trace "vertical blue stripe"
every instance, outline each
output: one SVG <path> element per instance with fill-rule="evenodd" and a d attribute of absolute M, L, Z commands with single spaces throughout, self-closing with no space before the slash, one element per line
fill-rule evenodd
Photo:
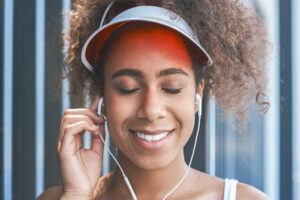
<path fill-rule="evenodd" d="M 83 136 L 83 148 L 88 149 L 92 148 L 91 147 L 92 136 L 90 132 L 87 131 Z M 89 105 L 90 99 L 91 98 L 86 97 L 88 98 L 84 98 L 85 103 L 84 107 L 87 108 L 91 105 Z"/>
<path fill-rule="evenodd" d="M 293 163 L 292 153 L 293 151 L 292 147 L 293 141 L 292 142 L 293 132 L 293 124 L 292 117 L 294 111 L 292 107 L 293 104 L 292 99 L 292 80 L 293 76 L 292 65 L 292 48 L 293 44 L 292 39 L 292 0 L 279 0 L 279 8 L 280 36 L 280 62 L 281 66 L 280 75 L 280 93 L 281 97 L 280 122 L 280 199 L 292 199 L 293 197 L 292 175 Z"/>
<path fill-rule="evenodd" d="M 13 55 L 13 20 L 14 14 L 13 16 L 14 0 L 5 0 L 4 3 L 4 106 L 4 162 L 3 160 L 4 168 L 4 200 L 12 200 L 12 101 L 12 87 L 13 87 L 12 83 Z"/>
<path fill-rule="evenodd" d="M 280 80 L 279 75 L 279 16 L 279 4 L 278 0 L 264 1 L 266 0 L 258 0 L 263 9 L 266 24 L 270 38 L 273 44 L 273 51 L 272 60 L 268 63 L 267 74 L 269 81 L 267 92 L 271 105 L 266 116 L 264 123 L 264 148 L 263 152 L 265 153 L 264 158 L 264 191 L 269 195 L 271 199 L 279 200 L 279 190 L 280 192 L 279 183 L 279 151 L 280 143 L 279 145 L 280 115 L 280 110 L 279 102 L 280 98 L 279 85 Z"/>
<path fill-rule="evenodd" d="M 69 80 L 67 79 L 63 79 L 62 82 L 62 101 L 61 99 L 62 105 L 62 112 L 66 109 L 70 107 L 70 97 L 68 93 L 69 91 Z M 63 22 L 63 27 L 64 31 L 69 31 L 69 20 L 66 16 L 66 14 L 70 11 L 71 7 L 71 3 L 70 0 L 63 0 L 63 15 L 64 13 Z M 67 56 L 68 42 L 64 40 L 64 48 L 63 50 L 64 56 Z"/>
<path fill-rule="evenodd" d="M 2 163 L 3 163 L 4 159 L 4 111 L 4 84 L 4 59 L 3 61 L 4 53 L 4 6 L 4 2 L 1 0 L 0 3 L 0 14 L 1 18 L 0 25 L 0 107 L 0 156 L 0 199 L 3 198 L 4 180 L 4 167 Z"/>
<path fill-rule="evenodd" d="M 35 87 L 36 93 L 36 188 L 35 192 L 36 192 L 35 196 L 38 196 L 44 189 L 44 151 L 45 153 L 44 144 L 44 133 L 45 135 L 44 126 L 44 114 L 45 90 L 44 92 L 45 84 L 45 0 L 36 0 L 36 22 L 35 20 L 36 26 L 36 39 L 35 43 L 36 47 L 36 52 L 35 59 L 36 65 Z"/>
<path fill-rule="evenodd" d="M 206 127 L 209 129 L 206 132 L 206 139 L 207 137 L 206 145 L 207 147 L 206 148 L 208 151 L 207 158 L 207 162 L 206 160 L 207 165 L 206 167 L 210 175 L 215 176 L 216 174 L 216 111 L 217 113 L 216 108 L 215 100 L 212 98 L 210 98 L 208 102 L 208 114 L 207 118 L 209 119 L 207 121 L 208 123 Z"/>
<path fill-rule="evenodd" d="M 293 90 L 292 89 L 293 99 L 293 111 L 294 109 L 293 116 L 293 163 L 293 192 L 294 192 L 293 199 L 296 200 L 300 200 L 300 155 L 299 157 L 300 147 L 299 143 L 300 141 L 300 107 L 299 103 L 300 95 L 300 78 L 299 80 L 300 74 L 300 38 L 299 40 L 300 32 L 300 22 L 299 24 L 300 16 L 300 0 L 292 0 L 292 27 L 293 33 L 292 31 L 293 57 L 292 55 L 293 61 L 292 63 L 293 69 L 292 68 L 293 74 L 293 86 L 292 84 Z"/>
<path fill-rule="evenodd" d="M 110 171 L 110 157 L 109 152 L 105 149 L 103 149 L 103 158 L 102 171 L 102 175 L 107 175 Z M 107 145 L 108 149 L 112 149 L 110 147 L 111 142 L 110 144 L 110 136 L 108 128 L 107 123 L 105 123 L 105 141 Z"/>

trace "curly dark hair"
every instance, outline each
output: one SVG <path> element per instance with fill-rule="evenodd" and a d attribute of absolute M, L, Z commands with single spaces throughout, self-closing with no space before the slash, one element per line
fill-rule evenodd
<path fill-rule="evenodd" d="M 193 29 L 197 35 L 202 45 L 212 57 L 213 64 L 205 69 L 201 74 L 201 78 L 205 81 L 205 95 L 211 94 L 222 108 L 238 117 L 241 123 L 245 124 L 250 106 L 256 102 L 264 110 L 270 104 L 265 99 L 264 91 L 267 83 L 266 76 L 266 60 L 270 45 L 265 28 L 262 21 L 256 13 L 237 0 L 125 0 L 117 0 L 110 11 L 108 17 L 111 18 L 125 9 L 139 5 L 153 5 L 163 7 L 172 11 L 180 15 Z M 64 32 L 64 39 L 68 42 L 69 46 L 65 60 L 67 77 L 71 80 L 71 94 L 86 97 L 94 97 L 101 89 L 101 85 L 98 79 L 89 71 L 83 65 L 80 58 L 82 46 L 90 34 L 98 28 L 101 17 L 105 9 L 112 0 L 74 0 L 72 9 L 69 14 L 70 19 L 70 30 Z"/>

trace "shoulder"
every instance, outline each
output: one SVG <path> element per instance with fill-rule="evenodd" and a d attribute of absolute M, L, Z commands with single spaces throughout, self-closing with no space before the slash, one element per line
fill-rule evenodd
<path fill-rule="evenodd" d="M 62 190 L 60 186 L 54 186 L 56 187 L 52 187 L 45 190 L 37 199 L 40 200 L 59 200 L 61 196 L 61 192 Z"/>
<path fill-rule="evenodd" d="M 189 194 L 191 194 L 188 199 L 222 199 L 223 195 L 224 184 L 224 180 L 218 177 L 209 175 L 209 174 L 193 169 L 192 169 L 190 175 L 191 173 L 191 177 L 190 181 L 188 185 Z M 191 185 L 193 185 L 196 187 L 191 187 Z M 186 183 L 188 182 L 187 180 Z"/>
<path fill-rule="evenodd" d="M 252 186 L 243 183 L 239 183 L 237 184 L 237 188 L 236 199 L 239 200 L 239 199 L 246 200 L 250 200 L 254 199 L 259 200 L 270 200 L 270 198 L 265 194 L 259 190 Z"/>

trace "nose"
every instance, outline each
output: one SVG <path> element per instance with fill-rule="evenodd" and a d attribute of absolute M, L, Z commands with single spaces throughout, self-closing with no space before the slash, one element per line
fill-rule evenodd
<path fill-rule="evenodd" d="M 158 119 L 160 119 L 164 118 L 167 114 L 163 99 L 158 96 L 160 95 L 156 93 L 158 92 L 149 91 L 144 94 L 145 95 L 141 99 L 139 107 L 137 111 L 137 118 L 140 119 L 146 120 L 152 122 Z"/>

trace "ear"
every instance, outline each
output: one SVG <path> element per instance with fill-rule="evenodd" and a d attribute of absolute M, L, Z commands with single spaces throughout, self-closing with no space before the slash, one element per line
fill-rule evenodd
<path fill-rule="evenodd" d="M 203 98 L 203 94 L 205 86 L 205 81 L 203 80 L 201 80 L 199 84 L 197 86 L 196 90 L 196 94 L 200 95 L 201 97 L 202 98 Z M 195 100 L 195 113 L 198 111 L 200 105 L 201 107 L 202 105 L 202 101 L 200 102 L 196 102 L 198 100 Z M 200 103 L 201 105 L 198 104 Z"/>
<path fill-rule="evenodd" d="M 202 98 L 203 96 L 203 94 L 205 86 L 205 81 L 202 79 L 197 86 L 196 90 L 197 94 L 199 94 Z"/>
<path fill-rule="evenodd" d="M 100 97 L 99 95 L 96 95 L 94 99 L 91 103 L 90 107 L 89 108 L 94 111 L 97 112 L 98 106 L 98 104 Z"/>
<path fill-rule="evenodd" d="M 106 106 L 105 102 L 104 97 L 103 98 L 102 111 L 102 113 L 105 117 L 106 115 L 106 107 L 105 104 Z"/>

